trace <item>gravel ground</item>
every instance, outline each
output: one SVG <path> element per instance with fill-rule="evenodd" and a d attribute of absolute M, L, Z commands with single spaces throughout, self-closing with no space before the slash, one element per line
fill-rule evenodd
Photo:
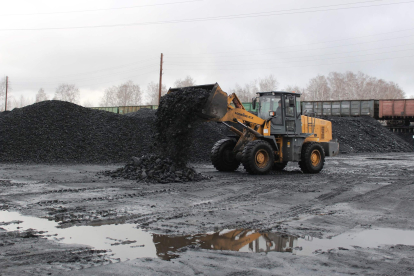
<path fill-rule="evenodd" d="M 39 233 L 36 225 L 30 233 L 25 232 L 0 230 L 0 275 L 175 275 L 213 274 L 221 275 L 413 275 L 414 260 L 413 256 L 414 246 L 397 244 L 378 237 L 373 239 L 379 244 L 372 246 L 357 242 L 347 249 L 334 242 L 336 238 L 375 229 L 399 229 L 412 233 L 414 229 L 414 189 L 414 153 L 389 153 L 385 159 L 382 153 L 344 155 L 327 159 L 324 170 L 319 174 L 310 176 L 301 173 L 297 164 L 289 164 L 286 171 L 272 175 L 252 176 L 241 170 L 231 173 L 216 172 L 211 164 L 195 164 L 196 171 L 212 178 L 198 182 L 147 185 L 130 180 L 117 180 L 97 175 L 98 171 L 115 169 L 119 165 L 48 165 L 0 164 L 0 209 L 48 219 L 50 223 L 60 223 L 59 231 L 68 230 L 72 239 L 76 238 L 76 230 L 88 225 L 96 231 L 102 227 L 121 228 L 128 224 L 157 234 L 157 241 L 165 242 L 196 234 L 214 233 L 227 229 L 254 229 L 273 234 L 284 233 L 297 237 L 299 242 L 293 254 L 288 252 L 248 253 L 223 250 L 216 251 L 191 246 L 175 252 L 176 258 L 165 262 L 162 255 L 128 260 L 116 260 L 111 256 L 121 245 L 127 250 L 141 250 L 148 252 L 159 247 L 140 247 L 139 238 L 133 235 L 127 240 L 111 240 L 111 234 L 103 235 L 111 251 L 98 251 L 80 244 L 67 244 L 70 240 L 61 240 L 61 236 L 46 239 L 47 233 Z M 314 247 L 310 255 L 302 255 L 308 244 L 327 242 L 327 248 Z M 13 221 L 0 218 L 0 228 L 6 228 Z M 165 244 L 166 248 L 173 246 Z"/>

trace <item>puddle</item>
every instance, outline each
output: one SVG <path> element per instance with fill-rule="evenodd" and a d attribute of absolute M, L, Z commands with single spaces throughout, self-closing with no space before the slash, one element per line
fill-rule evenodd
<path fill-rule="evenodd" d="M 57 228 L 58 223 L 45 219 L 20 215 L 16 212 L 0 211 L 0 227 L 8 231 L 24 231 L 31 228 L 40 231 L 47 231 L 43 236 L 51 240 L 66 244 L 76 244 L 90 246 L 98 250 L 108 250 L 114 259 L 124 260 L 148 257 L 169 260 L 178 256 L 178 252 L 189 246 L 196 246 L 204 249 L 215 250 L 227 250 L 243 252 L 289 252 L 293 254 L 310 256 L 316 252 L 337 248 L 350 249 L 354 246 L 365 247 L 377 247 L 381 245 L 403 244 L 414 246 L 414 232 L 388 228 L 363 230 L 342 234 L 330 239 L 319 239 L 308 236 L 300 237 L 279 233 L 263 233 L 253 230 L 225 230 L 204 234 L 188 236 L 173 236 L 163 235 L 147 232 L 137 228 L 135 224 L 126 224 L 91 226 L 82 226 L 66 228 Z"/>

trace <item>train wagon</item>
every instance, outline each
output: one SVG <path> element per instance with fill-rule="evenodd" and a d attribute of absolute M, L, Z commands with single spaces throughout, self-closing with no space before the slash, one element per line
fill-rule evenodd
<path fill-rule="evenodd" d="M 302 114 L 309 113 L 307 114 L 313 113 L 317 116 L 356 116 L 354 117 L 363 116 L 369 116 L 378 119 L 379 101 L 377 100 L 344 100 L 342 101 L 306 101 L 302 102 Z"/>
<path fill-rule="evenodd" d="M 380 100 L 379 107 L 379 118 L 382 119 L 414 119 L 414 99 L 399 99 L 397 100 Z"/>

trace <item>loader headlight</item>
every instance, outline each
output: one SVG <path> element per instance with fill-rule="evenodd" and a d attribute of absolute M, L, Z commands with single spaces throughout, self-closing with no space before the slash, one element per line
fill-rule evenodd
<path fill-rule="evenodd" d="M 275 112 L 274 111 L 270 111 L 269 114 L 270 117 L 274 117 L 275 116 Z"/>

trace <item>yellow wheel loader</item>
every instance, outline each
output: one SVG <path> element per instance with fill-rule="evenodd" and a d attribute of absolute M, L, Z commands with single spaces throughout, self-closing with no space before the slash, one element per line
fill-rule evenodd
<path fill-rule="evenodd" d="M 304 173 L 318 173 L 323 169 L 325 156 L 336 156 L 339 151 L 339 145 L 337 141 L 332 140 L 332 126 L 330 121 L 315 118 L 301 113 L 300 94 L 288 92 L 258 92 L 257 97 L 252 100 L 252 106 L 258 110 L 257 115 L 247 111 L 234 93 L 229 95 L 221 90 L 220 86 L 216 84 L 196 86 L 198 88 L 207 90 L 211 92 L 206 104 L 200 113 L 201 117 L 208 121 L 215 121 L 220 122 L 227 126 L 234 134 L 217 142 L 213 147 L 211 153 L 211 160 L 215 168 L 220 171 L 235 171 L 241 163 L 249 174 L 266 174 L 273 170 L 283 170 L 289 162 L 298 162 L 301 169 Z M 178 88 L 171 88 L 168 93 L 174 92 Z"/>

